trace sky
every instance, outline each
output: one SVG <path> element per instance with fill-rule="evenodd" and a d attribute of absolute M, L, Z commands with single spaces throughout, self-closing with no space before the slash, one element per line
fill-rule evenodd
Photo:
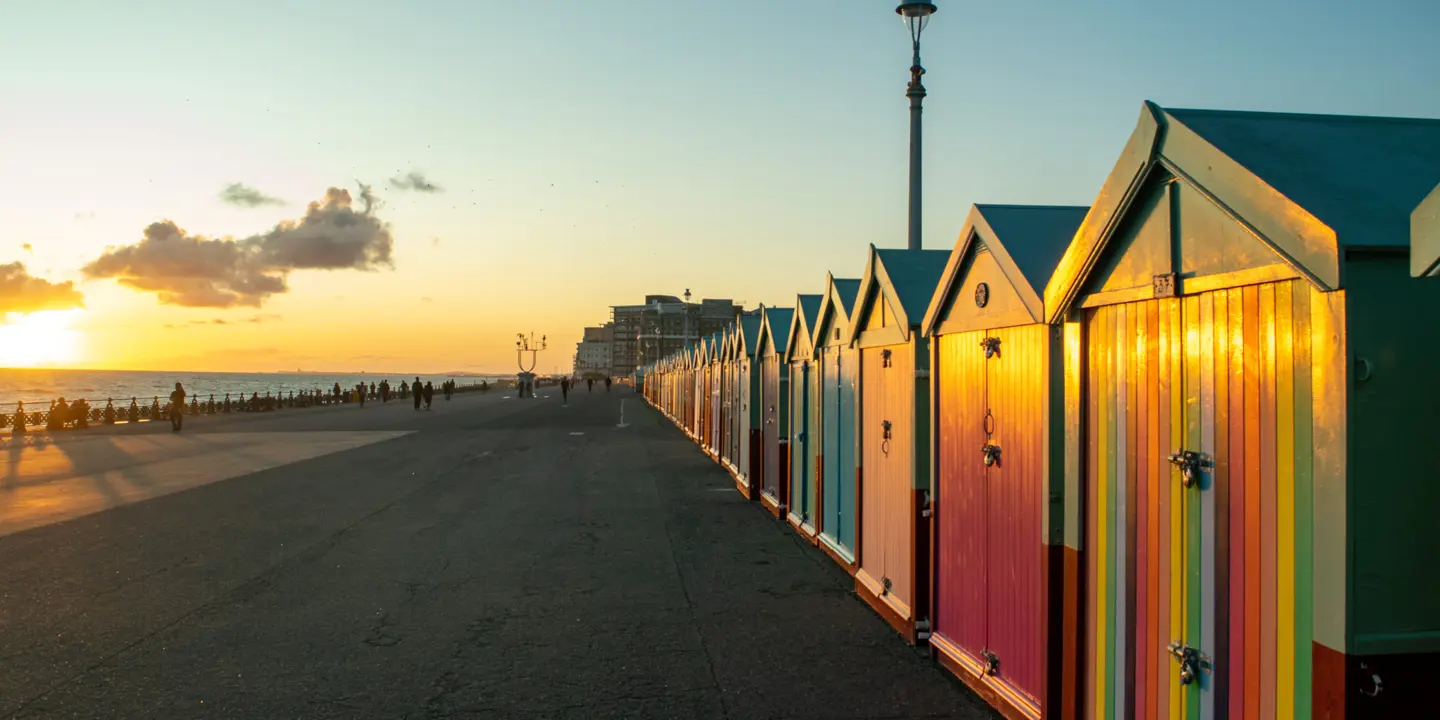
<path fill-rule="evenodd" d="M 797 293 L 819 292 L 826 272 L 858 277 L 868 248 L 906 244 L 909 38 L 890 1 L 854 0 L 559 0 L 535 5 L 491 0 L 384 2 L 0 0 L 0 310 L 47 309 L 31 317 L 12 311 L 0 327 L 0 361 L 94 368 L 251 371 L 312 370 L 388 372 L 514 371 L 516 332 L 548 337 L 539 370 L 568 369 L 583 327 L 607 321 L 610 307 L 666 292 L 791 307 Z M 950 249 L 971 203 L 1091 204 L 1148 99 L 1167 107 L 1440 117 L 1440 4 L 1429 0 L 1219 0 L 1202 3 L 1042 0 L 935 2 L 940 8 L 925 32 L 924 247 Z"/>

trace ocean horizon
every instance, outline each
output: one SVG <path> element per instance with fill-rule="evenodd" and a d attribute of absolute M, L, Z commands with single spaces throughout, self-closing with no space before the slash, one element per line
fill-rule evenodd
<path fill-rule="evenodd" d="M 173 389 L 175 382 L 181 382 L 188 394 L 207 401 L 212 394 L 220 402 L 228 392 L 233 399 L 255 393 L 261 395 L 320 390 L 329 392 L 337 382 L 348 390 L 361 382 L 378 384 L 387 378 L 397 390 L 401 382 L 413 382 L 416 376 L 437 386 L 444 381 L 453 379 L 459 385 L 479 384 L 483 380 L 493 383 L 502 379 L 513 379 L 514 374 L 470 373 L 441 374 L 433 373 L 393 373 L 304 371 L 298 372 L 224 372 L 101 370 L 30 368 L 0 369 L 0 406 L 9 410 L 17 402 L 47 404 L 62 396 L 68 401 L 83 397 L 93 406 L 103 407 L 107 399 L 128 404 L 132 397 L 140 401 L 158 397 L 163 403 Z"/>

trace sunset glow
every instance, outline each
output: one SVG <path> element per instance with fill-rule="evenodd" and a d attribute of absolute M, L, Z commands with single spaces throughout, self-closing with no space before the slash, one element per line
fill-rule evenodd
<path fill-rule="evenodd" d="M 80 360 L 83 334 L 71 327 L 83 311 L 79 310 L 43 311 L 27 313 L 7 313 L 4 324 L 0 324 L 0 367 L 21 368 L 71 366 Z"/>

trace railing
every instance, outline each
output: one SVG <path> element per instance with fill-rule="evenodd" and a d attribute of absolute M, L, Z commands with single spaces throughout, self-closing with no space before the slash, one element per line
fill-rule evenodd
<path fill-rule="evenodd" d="M 0 411 L 0 432 L 25 433 L 32 429 L 86 428 L 91 424 L 114 425 L 157 421 L 170 418 L 170 401 L 162 402 L 154 395 L 149 403 L 141 404 L 135 396 L 126 405 L 123 398 L 118 406 L 111 397 L 106 399 L 104 407 L 97 407 L 83 399 L 66 405 L 63 413 L 56 414 L 57 401 L 51 401 L 47 409 L 31 411 L 22 400 L 13 412 Z M 331 391 L 303 391 L 297 395 L 292 389 L 287 397 L 282 391 L 260 397 L 254 392 L 250 398 L 240 397 L 234 400 L 228 392 L 219 400 L 212 393 L 203 402 L 198 395 L 191 396 L 190 403 L 182 406 L 184 416 L 192 416 L 274 411 L 357 403 L 354 389 L 336 395 Z M 484 392 L 495 385 L 457 385 L 453 392 Z M 408 390 L 393 390 L 389 397 L 402 400 L 410 399 L 414 393 Z M 380 400 L 379 391 L 366 393 L 366 399 Z"/>

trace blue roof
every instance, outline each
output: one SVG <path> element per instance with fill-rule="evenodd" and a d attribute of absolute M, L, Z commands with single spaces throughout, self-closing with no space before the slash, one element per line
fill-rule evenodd
<path fill-rule="evenodd" d="M 876 249 L 876 254 L 893 288 L 894 300 L 899 302 L 910 324 L 919 324 L 922 320 L 929 303 L 934 294 L 948 262 L 951 251 L 941 250 Z"/>
<path fill-rule="evenodd" d="M 1409 214 L 1440 181 L 1440 120 L 1179 109 L 1167 109 L 1163 111 L 1333 229 L 1342 246 L 1409 246 Z"/>
<path fill-rule="evenodd" d="M 811 295 L 799 295 L 797 298 L 801 319 L 807 331 L 813 330 L 823 298 L 823 296 L 818 294 Z"/>
<path fill-rule="evenodd" d="M 1034 291 L 1042 297 L 1046 285 L 1089 210 L 1089 207 L 1071 206 L 1000 205 L 977 205 L 978 209 L 1004 249 Z"/>
<path fill-rule="evenodd" d="M 774 352 L 778 355 L 783 355 L 788 345 L 789 331 L 794 313 L 794 308 L 765 308 L 766 323 L 769 329 L 770 340 L 774 347 Z"/>
<path fill-rule="evenodd" d="M 743 351 L 748 356 L 753 356 L 755 352 L 762 318 L 758 315 L 748 315 L 740 317 L 740 327 L 742 331 Z"/>
<path fill-rule="evenodd" d="M 843 279 L 837 278 L 833 281 L 837 293 L 842 303 L 842 309 L 847 317 L 853 314 L 854 310 L 855 302 L 861 282 L 860 278 L 850 279 Z"/>

